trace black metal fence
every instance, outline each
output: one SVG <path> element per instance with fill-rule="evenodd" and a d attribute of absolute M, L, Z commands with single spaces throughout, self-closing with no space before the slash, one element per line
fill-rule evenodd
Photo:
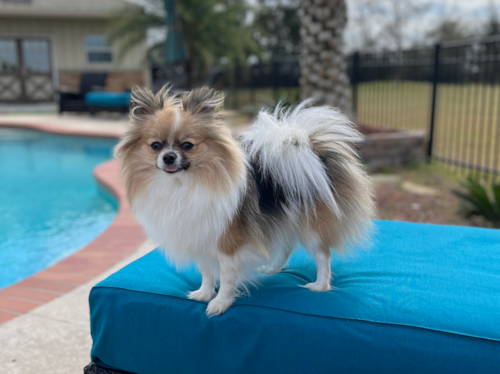
<path fill-rule="evenodd" d="M 229 108 L 239 109 L 247 105 L 261 106 L 264 104 L 271 104 L 280 99 L 286 98 L 285 92 L 296 91 L 298 95 L 300 73 L 299 56 L 288 56 L 288 57 L 266 63 L 255 64 L 244 68 L 238 65 L 225 71 L 226 88 L 231 92 L 229 104 Z"/>
<path fill-rule="evenodd" d="M 263 105 L 262 100 L 273 101 L 281 98 L 288 91 L 298 91 L 300 74 L 299 56 L 288 56 L 288 57 L 266 63 L 261 63 L 243 67 L 237 64 L 213 69 L 204 75 L 195 74 L 196 85 L 207 85 L 231 92 L 224 107 L 231 109 L 239 109 L 249 104 L 254 105 Z M 187 77 L 181 67 L 155 66 L 151 69 L 153 82 L 157 82 L 154 88 L 158 89 L 167 82 L 173 84 L 174 88 L 183 89 L 187 84 Z"/>
<path fill-rule="evenodd" d="M 491 176 L 500 176 L 500 36 L 486 38 L 443 43 L 432 48 L 403 51 L 399 52 L 357 53 L 349 57 L 349 65 L 352 87 L 353 102 L 359 123 L 370 126 L 412 130 L 427 130 L 429 135 L 428 154 L 430 158 L 447 163 L 462 172 L 479 171 Z"/>

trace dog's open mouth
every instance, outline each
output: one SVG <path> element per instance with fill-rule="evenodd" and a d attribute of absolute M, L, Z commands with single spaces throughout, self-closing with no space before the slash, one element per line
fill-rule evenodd
<path fill-rule="evenodd" d="M 178 168 L 165 168 L 164 171 L 168 172 L 166 173 L 170 173 L 172 174 L 177 172 L 182 169 Z"/>
<path fill-rule="evenodd" d="M 167 173 L 172 174 L 183 171 L 187 171 L 190 167 L 192 165 L 188 162 L 182 162 L 178 167 L 174 166 L 167 167 L 161 168 L 157 166 L 160 169 L 166 172 Z"/>

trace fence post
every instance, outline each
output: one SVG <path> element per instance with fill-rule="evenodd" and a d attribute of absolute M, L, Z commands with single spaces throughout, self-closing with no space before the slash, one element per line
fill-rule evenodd
<path fill-rule="evenodd" d="M 439 81 L 439 61 L 441 45 L 436 43 L 435 48 L 434 58 L 433 79 L 432 102 L 431 110 L 429 135 L 428 154 L 428 160 L 430 163 L 432 156 L 433 146 L 435 126 L 436 105 L 437 99 L 437 88 Z"/>
<path fill-rule="evenodd" d="M 279 65 L 278 61 L 274 60 L 272 62 L 272 67 L 271 69 L 273 89 L 276 93 L 279 87 Z"/>
<path fill-rule="evenodd" d="M 234 63 L 234 65 L 232 69 L 233 88 L 232 109 L 238 109 L 239 105 L 239 94 L 238 90 L 239 86 L 239 64 L 237 60 L 235 58 Z"/>
<path fill-rule="evenodd" d="M 251 65 L 249 69 L 250 87 L 250 99 L 251 105 L 256 105 L 255 94 L 254 74 L 254 66 L 256 65 Z"/>
<path fill-rule="evenodd" d="M 351 79 L 352 91 L 352 100 L 353 112 L 356 117 L 357 117 L 358 102 L 358 82 L 359 76 L 358 78 L 359 72 L 359 52 L 355 52 L 352 57 L 352 75 Z"/>

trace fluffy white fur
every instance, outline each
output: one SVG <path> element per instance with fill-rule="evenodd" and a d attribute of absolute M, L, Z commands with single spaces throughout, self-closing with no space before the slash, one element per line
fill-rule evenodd
<path fill-rule="evenodd" d="M 353 127 L 352 123 L 336 109 L 329 107 L 309 107 L 314 101 L 310 98 L 291 110 L 285 111 L 279 104 L 273 113 L 261 111 L 255 123 L 250 130 L 242 135 L 242 142 L 246 147 L 250 157 L 259 157 L 264 172 L 273 175 L 275 182 L 285 187 L 284 191 L 288 200 L 298 207 L 314 207 L 316 198 L 328 205 L 339 217 L 341 213 L 331 190 L 332 186 L 320 159 L 314 152 L 310 143 L 310 138 L 312 134 L 323 141 L 344 144 L 344 142 L 355 143 L 362 141 L 360 135 Z M 350 146 L 346 149 L 351 151 Z"/>
<path fill-rule="evenodd" d="M 242 196 L 245 192 L 246 181 L 243 175 L 238 187 L 234 186 L 229 195 L 215 194 L 199 184 L 194 184 L 192 176 L 186 173 L 172 175 L 167 178 L 161 174 L 157 174 L 148 184 L 148 190 L 133 200 L 132 207 L 137 219 L 144 228 L 148 237 L 163 248 L 167 254 L 177 263 L 185 263 L 192 260 L 205 264 L 206 271 L 218 277 L 217 244 L 221 236 L 225 231 L 228 224 L 237 211 Z"/>

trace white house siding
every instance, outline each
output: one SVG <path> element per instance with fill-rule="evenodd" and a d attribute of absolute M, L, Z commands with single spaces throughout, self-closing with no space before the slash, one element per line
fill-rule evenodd
<path fill-rule="evenodd" d="M 90 64 L 86 61 L 86 57 L 84 45 L 84 36 L 95 34 L 105 35 L 107 24 L 105 20 L 77 20 L 73 19 L 69 20 L 31 19 L 0 19 L 0 36 L 14 36 L 18 37 L 41 36 L 48 36 L 52 41 L 52 46 L 57 64 L 57 69 L 65 71 L 84 70 L 113 70 L 117 71 L 130 70 L 144 70 L 145 45 L 131 52 L 119 63 L 116 61 L 116 50 L 113 64 Z"/>
<path fill-rule="evenodd" d="M 78 88 L 80 72 L 99 71 L 110 72 L 107 84 L 109 90 L 118 90 L 128 88 L 136 84 L 141 85 L 148 83 L 148 69 L 145 60 L 145 44 L 137 48 L 125 56 L 122 61 L 118 62 L 116 48 L 113 48 L 113 63 L 88 63 L 84 43 L 84 35 L 106 35 L 107 19 L 78 19 L 72 18 L 62 19 L 46 17 L 42 18 L 19 18 L 15 16 L 7 16 L 0 11 L 0 37 L 10 37 L 23 38 L 33 36 L 48 37 L 51 41 L 54 71 L 61 86 L 68 86 L 73 89 Z"/>

